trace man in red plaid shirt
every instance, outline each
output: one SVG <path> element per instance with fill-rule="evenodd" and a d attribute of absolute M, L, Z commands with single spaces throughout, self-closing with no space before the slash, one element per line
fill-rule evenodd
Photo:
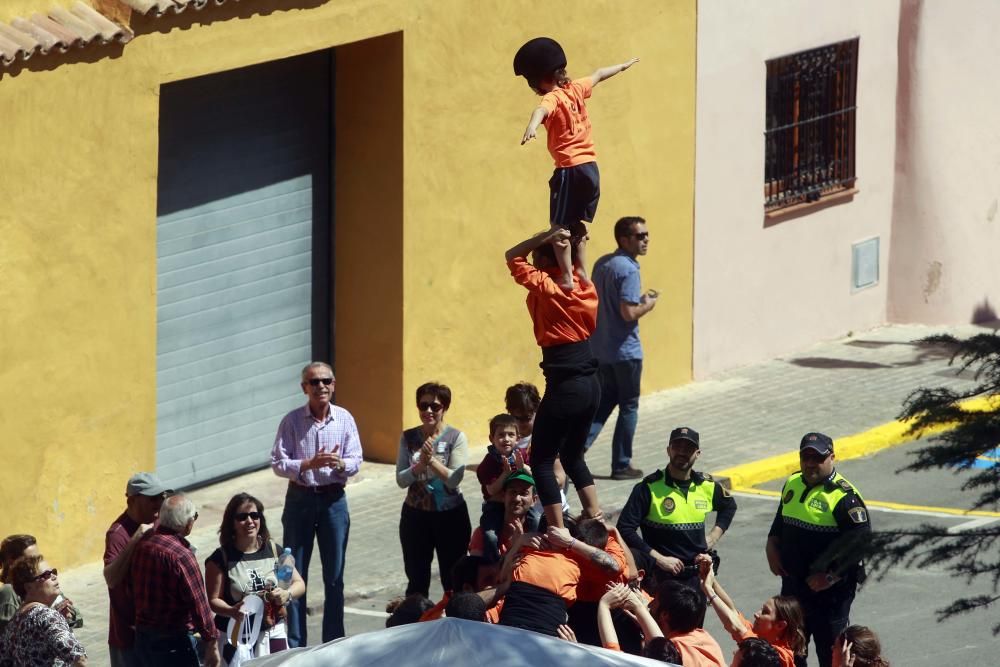
<path fill-rule="evenodd" d="M 219 667 L 220 655 L 217 642 L 218 634 L 209 605 L 204 582 L 199 565 L 186 538 L 198 516 L 193 504 L 183 493 L 166 498 L 160 510 L 159 526 L 136 546 L 131 566 L 136 618 L 135 652 L 139 662 L 146 667 L 200 667 L 193 632 L 199 632 L 204 643 L 204 667 Z"/>

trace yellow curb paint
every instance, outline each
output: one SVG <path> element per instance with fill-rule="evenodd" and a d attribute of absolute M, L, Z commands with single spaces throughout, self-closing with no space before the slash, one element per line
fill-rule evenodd
<path fill-rule="evenodd" d="M 895 420 L 860 433 L 835 440 L 834 444 L 837 460 L 848 460 L 865 456 L 921 438 L 935 435 L 950 429 L 954 424 L 942 424 L 913 433 L 911 429 L 912 421 Z M 735 490 L 745 490 L 758 484 L 789 475 L 799 470 L 799 459 L 797 450 L 714 472 L 712 477 L 729 479 L 731 488 Z M 1000 395 L 969 399 L 959 403 L 959 407 L 967 412 L 980 412 L 1000 408 Z"/>
<path fill-rule="evenodd" d="M 906 511 L 937 513 L 955 516 L 964 516 L 979 517 L 1000 518 L 1000 512 L 995 512 L 983 510 L 964 510 L 955 508 L 914 505 L 884 501 L 874 501 L 865 499 L 865 504 L 869 507 Z M 740 489 L 741 493 L 777 498 L 781 496 L 780 492 L 760 489 Z"/>

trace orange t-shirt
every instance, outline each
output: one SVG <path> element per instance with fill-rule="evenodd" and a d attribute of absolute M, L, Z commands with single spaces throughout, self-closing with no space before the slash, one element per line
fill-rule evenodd
<path fill-rule="evenodd" d="M 769 642 L 776 650 L 781 660 L 782 667 L 795 667 L 795 655 L 793 650 L 785 642 Z M 760 637 L 753 630 L 752 624 L 739 612 L 739 618 L 744 628 L 738 628 L 731 633 L 732 638 L 738 643 L 744 639 Z"/>
<path fill-rule="evenodd" d="M 597 319 L 598 297 L 594 282 L 585 287 L 581 285 L 577 276 L 573 275 L 574 289 L 568 293 L 564 292 L 547 272 L 537 269 L 521 256 L 508 261 L 508 267 L 515 281 L 528 290 L 526 302 L 533 324 L 536 341 L 540 348 L 588 340 L 596 327 Z"/>
<path fill-rule="evenodd" d="M 611 555 L 618 564 L 620 569 L 619 573 L 612 573 L 603 569 L 591 560 L 580 560 L 581 575 L 577 588 L 577 599 L 581 601 L 596 602 L 606 593 L 608 583 L 627 583 L 629 578 L 627 559 L 623 546 L 615 539 L 613 534 L 609 534 L 607 545 L 604 550 Z"/>
<path fill-rule="evenodd" d="M 578 562 L 562 551 L 553 551 L 524 549 L 522 558 L 513 571 L 511 580 L 533 585 L 555 594 L 562 598 L 568 604 L 572 604 L 577 599 L 577 584 L 580 579 L 581 570 Z"/>
<path fill-rule="evenodd" d="M 570 82 L 566 87 L 558 87 L 543 96 L 539 105 L 548 112 L 543 122 L 547 132 L 547 147 L 558 169 L 596 161 L 596 154 L 591 135 L 591 124 L 584 100 L 591 96 L 593 87 L 592 78 L 586 77 Z"/>
<path fill-rule="evenodd" d="M 727 667 L 727 663 L 720 646 L 704 629 L 698 628 L 690 632 L 684 633 L 671 633 L 668 637 L 674 643 L 682 657 L 682 664 L 686 667 Z"/>

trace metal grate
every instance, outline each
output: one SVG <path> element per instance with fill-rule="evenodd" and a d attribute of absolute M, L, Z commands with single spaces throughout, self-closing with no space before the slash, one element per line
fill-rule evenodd
<path fill-rule="evenodd" d="M 852 245 L 852 291 L 856 291 L 877 285 L 879 281 L 879 236 Z"/>
<path fill-rule="evenodd" d="M 859 38 L 773 59 L 767 62 L 765 157 L 765 209 L 773 210 L 805 202 L 817 201 L 824 196 L 852 188 L 855 180 L 856 87 Z"/>

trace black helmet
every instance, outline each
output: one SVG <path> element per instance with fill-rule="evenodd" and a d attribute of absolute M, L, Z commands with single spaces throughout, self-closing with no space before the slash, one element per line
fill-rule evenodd
<path fill-rule="evenodd" d="M 538 37 L 526 42 L 516 53 L 513 62 L 514 75 L 519 76 L 524 76 L 530 80 L 537 80 L 565 67 L 567 63 L 565 54 L 561 46 L 553 39 L 546 37 Z"/>

